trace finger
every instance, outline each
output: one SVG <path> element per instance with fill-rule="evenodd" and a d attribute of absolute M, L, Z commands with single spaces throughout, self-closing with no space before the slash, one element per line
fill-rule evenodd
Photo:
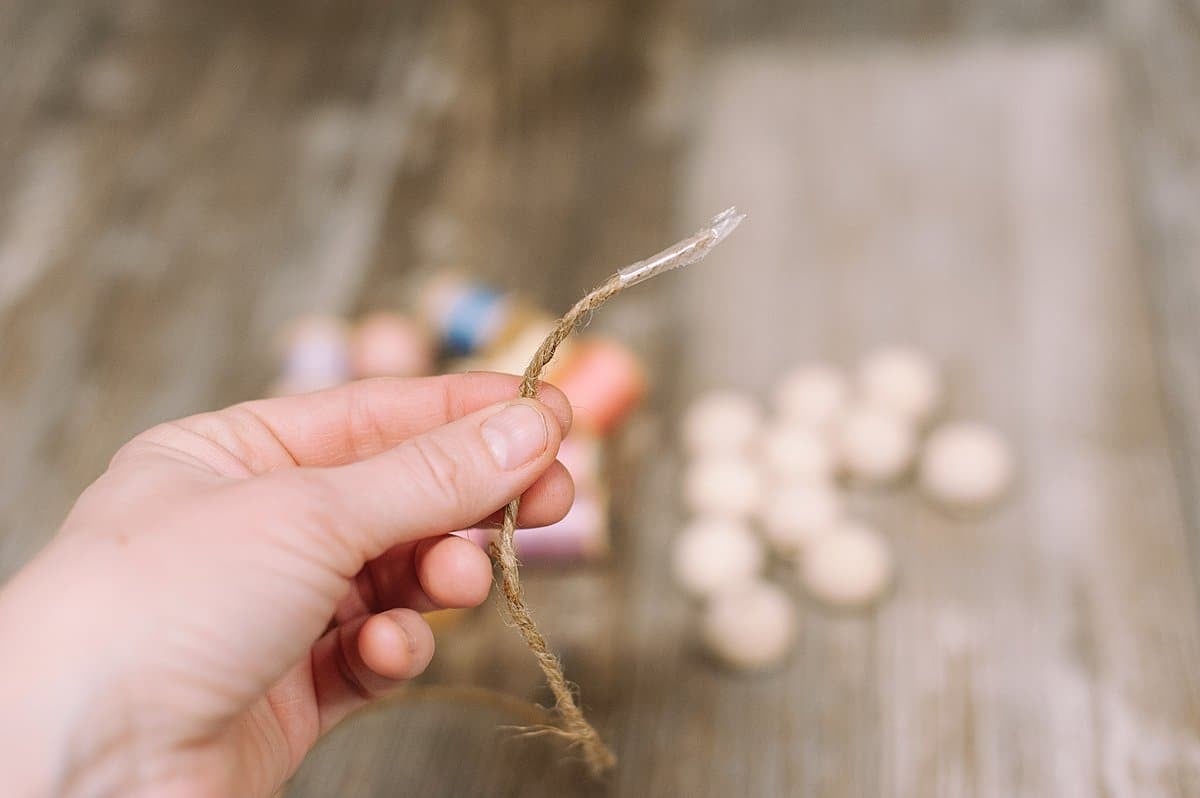
<path fill-rule="evenodd" d="M 431 545 L 452 536 L 442 536 L 393 546 L 378 557 L 366 563 L 353 580 L 355 588 L 340 601 L 333 617 L 334 623 L 343 623 L 355 618 L 397 607 L 406 607 L 425 612 L 456 606 L 475 606 L 466 599 L 447 599 L 436 601 L 426 594 L 416 570 L 417 547 Z M 574 502 L 574 484 L 565 468 L 557 461 L 523 494 L 517 526 L 529 528 L 553 524 L 563 519 Z M 469 543 L 484 559 L 490 582 L 490 562 L 474 538 L 456 538 L 461 543 Z M 498 526 L 502 515 L 501 510 L 479 523 Z M 486 597 L 486 583 L 483 588 Z"/>
<path fill-rule="evenodd" d="M 299 534 L 316 535 L 315 539 L 299 542 L 315 547 L 326 546 L 325 561 L 350 577 L 365 563 L 398 544 L 459 530 L 493 513 L 526 490 L 553 464 L 561 438 L 561 427 L 551 410 L 535 400 L 520 400 L 490 407 L 411 439 L 390 450 L 365 461 L 330 469 L 292 469 L 263 478 L 256 486 L 268 499 L 290 507 L 298 523 L 289 526 Z"/>
<path fill-rule="evenodd" d="M 320 733 L 325 733 L 351 712 L 422 673 L 431 661 L 435 646 L 433 634 L 425 620 L 413 610 L 398 609 L 363 618 L 335 628 L 318 640 L 312 651 L 312 676 L 319 717 Z"/>
<path fill-rule="evenodd" d="M 573 479 L 561 462 L 555 461 L 522 496 L 517 518 L 517 527 L 522 528 L 532 528 L 546 526 L 556 523 L 564 518 L 574 502 L 575 486 Z M 497 527 L 501 524 L 504 510 L 500 510 L 470 526 L 490 526 Z"/>
<path fill-rule="evenodd" d="M 351 619 L 397 607 L 407 607 L 423 612 L 452 607 L 475 606 L 468 598 L 453 598 L 446 596 L 436 599 L 427 594 L 422 584 L 428 576 L 418 577 L 417 563 L 418 547 L 431 547 L 448 538 L 457 541 L 453 546 L 469 543 L 476 553 L 457 555 L 482 557 L 486 579 L 481 588 L 485 597 L 490 579 L 490 563 L 480 546 L 468 539 L 443 536 L 393 546 L 378 557 L 366 563 L 355 577 L 355 587 L 339 603 L 333 619 L 335 623 L 344 623 Z M 524 493 L 518 517 L 518 525 L 522 527 L 544 526 L 560 521 L 570 509 L 574 499 L 574 484 L 562 463 L 556 462 Z M 500 523 L 502 513 L 493 513 L 485 523 L 496 525 Z"/>
<path fill-rule="evenodd" d="M 418 544 L 415 555 L 415 563 L 418 580 L 424 594 L 430 601 L 432 609 L 475 607 L 487 600 L 492 581 L 492 568 L 490 559 L 485 552 L 469 541 L 455 536 L 448 536 L 440 539 L 422 541 Z"/>
<path fill-rule="evenodd" d="M 223 472 L 242 471 L 257 475 L 288 466 L 337 466 L 372 457 L 410 438 L 507 399 L 519 396 L 520 377 L 486 372 L 471 372 L 444 376 L 412 379 L 382 378 L 360 381 L 316 393 L 246 402 L 223 410 L 197 415 L 151 429 L 124 449 L 123 454 L 137 449 L 140 444 L 154 441 L 218 465 Z M 569 401 L 556 387 L 540 382 L 537 398 L 551 410 L 563 434 L 570 429 L 572 413 Z"/>
<path fill-rule="evenodd" d="M 334 623 L 346 623 L 357 618 L 397 608 L 407 608 L 423 613 L 440 609 L 472 607 L 481 603 L 487 598 L 491 582 L 491 563 L 486 554 L 476 545 L 461 538 L 448 535 L 396 546 L 365 565 L 354 580 L 355 586 L 339 604 L 334 616 Z"/>

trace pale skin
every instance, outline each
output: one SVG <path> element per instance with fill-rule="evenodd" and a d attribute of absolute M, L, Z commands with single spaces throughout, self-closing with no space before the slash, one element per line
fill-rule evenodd
<path fill-rule="evenodd" d="M 248 403 L 154 427 L 121 448 L 103 475 L 81 495 L 56 538 L 0 591 L 0 709 L 0 766 L 6 794 L 21 796 L 162 796 L 169 798 L 272 795 L 294 771 L 318 738 L 352 712 L 423 672 L 434 654 L 434 637 L 421 613 L 439 608 L 476 606 L 488 596 L 492 572 L 485 552 L 448 532 L 497 518 L 505 503 L 522 494 L 520 525 L 537 527 L 561 519 L 574 499 L 571 478 L 554 457 L 571 421 L 571 407 L 559 391 L 544 385 L 537 400 L 516 400 L 519 378 L 483 373 L 413 380 L 371 380 L 316 394 Z"/>

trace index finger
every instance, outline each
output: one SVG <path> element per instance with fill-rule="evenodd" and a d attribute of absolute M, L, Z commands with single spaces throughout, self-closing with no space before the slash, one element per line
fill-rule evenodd
<path fill-rule="evenodd" d="M 264 463 L 263 471 L 283 465 L 314 467 L 343 465 L 377 455 L 412 437 L 465 416 L 490 405 L 519 395 L 521 377 L 487 372 L 470 372 L 423 378 L 374 378 L 308 394 L 257 400 L 182 420 L 180 424 L 200 434 L 228 435 L 231 431 L 258 456 L 264 456 L 261 437 L 265 431 L 281 449 L 277 454 L 291 459 L 290 463 Z M 571 426 L 572 409 L 565 395 L 547 382 L 539 384 L 538 397 L 558 417 L 564 436 Z"/>

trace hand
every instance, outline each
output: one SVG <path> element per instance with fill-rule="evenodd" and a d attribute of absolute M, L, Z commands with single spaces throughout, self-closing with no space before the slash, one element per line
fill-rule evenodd
<path fill-rule="evenodd" d="M 503 375 L 466 374 L 418 380 L 373 380 L 304 396 L 257 401 L 155 427 L 122 447 L 103 476 L 83 493 L 56 539 L 0 592 L 0 675 L 0 768 L 8 795 L 269 796 L 295 769 L 318 737 L 356 708 L 423 671 L 433 655 L 434 639 L 420 612 L 476 605 L 489 594 L 491 570 L 487 556 L 471 542 L 447 534 L 490 517 L 522 493 L 521 524 L 549 524 L 564 516 L 574 496 L 570 477 L 554 457 L 572 416 L 566 398 L 548 385 L 539 394 L 545 403 L 515 399 L 520 381 Z"/>

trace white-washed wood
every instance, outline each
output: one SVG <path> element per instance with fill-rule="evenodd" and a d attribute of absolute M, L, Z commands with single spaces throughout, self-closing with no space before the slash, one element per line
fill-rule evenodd
<path fill-rule="evenodd" d="M 805 618 L 805 644 L 780 689 L 804 691 L 792 721 L 805 730 L 794 736 L 758 735 L 772 709 L 749 704 L 720 731 L 728 759 L 758 764 L 738 774 L 768 794 L 772 769 L 790 759 L 801 783 L 817 794 L 960 795 L 1187 794 L 1200 783 L 1196 609 L 1180 500 L 1169 457 L 1144 276 L 1135 250 L 1118 138 L 1116 80 L 1102 49 L 1087 42 L 1057 44 L 791 55 L 783 52 L 734 54 L 714 67 L 708 126 L 699 138 L 687 205 L 693 215 L 709 204 L 736 202 L 750 212 L 744 231 L 700 271 L 685 275 L 690 324 L 683 385 L 744 383 L 761 389 L 779 369 L 810 356 L 846 359 L 880 342 L 915 343 L 941 357 L 950 374 L 951 413 L 988 418 L 1017 441 L 1021 484 L 1003 510 L 981 522 L 949 521 L 911 495 L 869 497 L 860 511 L 891 533 L 902 568 L 895 597 L 874 617 L 832 619 L 812 610 Z M 873 774 L 878 780 L 824 789 L 831 762 L 839 774 Z M 674 694 L 653 696 L 666 713 L 676 710 Z M 818 711 L 832 696 L 839 709 L 833 719 Z M 838 662 L 839 679 L 812 669 Z M 719 778 L 698 794 L 723 794 Z"/>

